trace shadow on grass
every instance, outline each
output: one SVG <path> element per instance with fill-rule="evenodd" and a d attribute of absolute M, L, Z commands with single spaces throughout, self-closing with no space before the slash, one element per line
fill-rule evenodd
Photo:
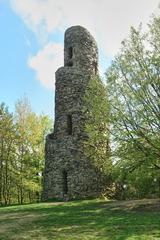
<path fill-rule="evenodd" d="M 126 202 L 108 202 L 92 200 L 90 201 L 79 201 L 63 203 L 62 202 L 56 203 L 47 203 L 10 207 L 4 209 L 0 209 L 0 234 L 2 228 L 7 230 L 0 236 L 4 236 L 0 240 L 15 239 L 17 240 L 22 239 L 63 239 L 67 240 L 78 239 L 104 239 L 109 240 L 146 239 L 160 239 L 160 215 L 156 208 L 152 210 L 151 205 L 159 206 L 159 201 L 151 204 L 149 209 L 145 208 L 149 203 L 130 201 Z M 143 211 L 141 208 L 143 205 Z"/>

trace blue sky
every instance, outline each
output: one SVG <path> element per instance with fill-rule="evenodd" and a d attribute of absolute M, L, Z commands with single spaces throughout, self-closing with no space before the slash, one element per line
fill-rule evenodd
<path fill-rule="evenodd" d="M 54 98 L 52 89 L 44 88 L 36 78 L 35 75 L 35 71 L 28 66 L 27 63 L 28 56 L 37 52 L 39 48 L 39 44 L 34 33 L 28 29 L 21 19 L 11 10 L 10 6 L 6 3 L 2 3 L 0 7 L 0 32 L 1 30 L 0 46 L 0 101 L 6 103 L 9 107 L 10 111 L 14 111 L 14 106 L 16 101 L 24 95 L 28 97 L 31 103 L 33 110 L 39 113 L 43 112 L 52 115 L 53 113 L 53 102 Z"/>
<path fill-rule="evenodd" d="M 72 25 L 81 25 L 87 28 L 93 35 L 96 39 L 98 44 L 100 55 L 100 71 L 104 72 L 111 60 L 118 51 L 121 41 L 128 35 L 130 26 L 137 26 L 141 21 L 145 25 L 149 20 L 150 14 L 158 12 L 158 0 L 136 0 L 132 1 L 124 0 L 92 0 L 83 0 L 79 1 L 73 0 L 61 0 L 57 1 L 53 0 L 0 0 L 0 30 L 1 34 L 0 41 L 0 102 L 5 102 L 9 107 L 9 111 L 14 111 L 15 102 L 24 95 L 28 97 L 31 103 L 33 110 L 38 113 L 43 112 L 53 117 L 54 111 L 54 74 L 57 68 L 63 65 L 63 38 L 65 29 Z"/>

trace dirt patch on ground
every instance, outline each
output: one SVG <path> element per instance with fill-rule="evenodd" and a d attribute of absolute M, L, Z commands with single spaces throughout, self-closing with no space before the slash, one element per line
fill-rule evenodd
<path fill-rule="evenodd" d="M 50 206 L 54 205 L 53 206 L 63 205 L 67 202 L 47 202 L 47 205 L 52 205 Z"/>
<path fill-rule="evenodd" d="M 120 201 L 108 202 L 103 205 L 103 207 L 106 207 L 110 209 L 111 210 L 116 210 L 114 211 L 118 210 L 135 211 L 160 211 L 160 199 L 141 199 L 143 200 L 138 200 Z"/>

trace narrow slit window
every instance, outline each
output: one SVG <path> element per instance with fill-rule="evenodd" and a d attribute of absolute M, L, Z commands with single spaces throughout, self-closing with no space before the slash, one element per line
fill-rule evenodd
<path fill-rule="evenodd" d="M 72 135 L 72 116 L 71 115 L 67 115 L 67 129 L 68 135 Z"/>
<path fill-rule="evenodd" d="M 64 170 L 62 174 L 63 174 L 63 193 L 66 194 L 68 193 L 68 181 L 67 176 L 68 178 L 67 174 L 68 176 L 67 171 Z"/>
<path fill-rule="evenodd" d="M 69 47 L 68 52 L 68 56 L 69 60 L 71 60 L 73 56 L 73 48 L 71 47 Z"/>
<path fill-rule="evenodd" d="M 97 73 L 97 69 L 98 71 L 97 66 L 97 62 L 94 62 L 93 65 L 94 71 L 96 76 Z"/>
<path fill-rule="evenodd" d="M 67 50 L 67 63 L 66 61 L 65 66 L 69 66 L 69 67 L 73 66 L 73 58 L 72 60 L 73 54 L 73 47 L 69 47 Z"/>

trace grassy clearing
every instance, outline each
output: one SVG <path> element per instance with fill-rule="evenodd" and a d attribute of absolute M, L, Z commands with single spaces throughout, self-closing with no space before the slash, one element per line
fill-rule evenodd
<path fill-rule="evenodd" d="M 100 200 L 89 200 L 61 203 L 44 203 L 0 208 L 0 240 L 24 240 L 22 239 L 31 240 L 54 240 L 52 239 L 61 240 L 75 240 L 79 239 L 86 240 L 104 240 L 102 239 L 111 240 L 156 240 L 160 239 L 160 199 L 154 200 L 128 201 L 108 202 Z"/>

